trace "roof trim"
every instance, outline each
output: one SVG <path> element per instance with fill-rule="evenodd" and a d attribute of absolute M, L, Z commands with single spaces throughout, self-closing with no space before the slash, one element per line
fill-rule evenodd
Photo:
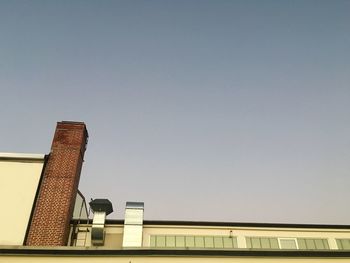
<path fill-rule="evenodd" d="M 77 249 L 70 247 L 64 249 L 60 248 L 31 248 L 25 247 L 23 248 L 0 248 L 0 254 L 5 255 L 10 255 L 14 256 L 19 255 L 43 255 L 66 256 L 89 256 L 91 255 L 100 256 L 167 256 L 171 257 L 178 256 L 196 256 L 219 257 L 282 257 L 305 258 L 309 257 L 318 258 L 350 258 L 350 251 L 333 251 L 329 250 L 325 251 L 290 251 L 286 250 L 282 251 L 232 250 L 165 250 L 143 249 L 104 250 L 98 249 Z"/>
<path fill-rule="evenodd" d="M 311 229 L 309 228 L 318 229 L 350 229 L 350 225 L 342 225 L 320 224 L 301 224 L 279 223 L 265 223 L 243 222 L 216 222 L 194 221 L 177 221 L 155 220 L 144 220 L 143 223 L 144 227 L 155 225 L 186 226 L 200 226 L 223 227 L 257 227 L 290 228 L 305 228 Z M 111 219 L 107 219 L 105 223 L 111 225 L 115 224 L 117 225 L 124 224 L 124 220 Z M 88 220 L 80 220 L 79 224 L 80 223 L 86 224 Z M 72 223 L 78 223 L 79 220 L 72 220 Z"/>
<path fill-rule="evenodd" d="M 37 160 L 44 161 L 45 155 L 46 154 L 41 154 L 23 153 L 12 153 L 0 152 L 0 160 Z"/>
<path fill-rule="evenodd" d="M 350 225 L 341 225 L 319 224 L 302 224 L 280 223 L 265 223 L 243 222 L 215 222 L 193 221 L 171 221 L 154 220 L 150 221 L 144 221 L 144 225 L 174 225 L 197 226 L 211 226 L 234 227 L 266 227 L 289 228 L 306 228 L 327 229 L 350 229 Z"/>

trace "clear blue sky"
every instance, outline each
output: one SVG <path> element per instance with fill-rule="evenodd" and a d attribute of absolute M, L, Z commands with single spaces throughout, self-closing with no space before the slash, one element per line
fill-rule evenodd
<path fill-rule="evenodd" d="M 145 219 L 170 219 L 222 221 L 314 223 L 350 224 L 349 200 L 350 170 L 350 1 L 282 1 L 161 0 L 157 1 L 27 1 L 1 0 L 0 5 L 0 103 L 1 107 L 0 152 L 19 152 L 48 153 L 56 122 L 63 120 L 85 121 L 90 134 L 90 139 L 81 178 L 80 188 L 87 198 L 110 198 L 116 210 L 112 217 L 123 218 L 125 201 L 145 201 Z"/>

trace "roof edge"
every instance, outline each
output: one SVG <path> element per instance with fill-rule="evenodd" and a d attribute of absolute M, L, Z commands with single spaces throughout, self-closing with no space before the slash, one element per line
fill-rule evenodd
<path fill-rule="evenodd" d="M 343 225 L 321 224 L 301 224 L 279 223 L 265 223 L 243 222 L 223 222 L 189 221 L 177 221 L 171 220 L 173 221 L 159 220 L 144 220 L 143 224 L 145 227 L 154 225 L 158 225 L 187 226 L 205 226 L 216 227 L 214 226 L 221 227 L 262 227 L 285 228 L 295 228 L 332 229 L 350 229 L 350 225 Z M 114 225 L 113 224 L 117 225 L 124 224 L 124 219 L 106 219 L 106 224 Z M 89 222 L 86 220 L 79 220 L 75 219 L 70 222 L 73 223 L 80 223 L 85 224 Z"/>
<path fill-rule="evenodd" d="M 44 161 L 46 155 L 44 154 L 25 153 L 14 153 L 4 152 L 0 152 L 0 160 L 35 160 Z"/>
<path fill-rule="evenodd" d="M 104 256 L 161 256 L 175 257 L 182 256 L 191 256 L 224 257 L 281 257 L 304 258 L 312 257 L 315 258 L 350 258 L 350 251 L 329 250 L 325 251 L 317 251 L 313 250 L 307 251 L 306 250 L 300 251 L 292 250 L 294 251 L 286 250 L 281 251 L 273 250 L 268 251 L 248 250 L 174 250 L 140 249 L 122 249 L 124 250 L 87 248 L 81 249 L 72 249 L 72 247 L 68 247 L 65 249 L 54 247 L 39 248 L 35 247 L 15 247 L 11 248 L 5 247 L 0 247 L 0 255 L 8 255 L 12 256 L 23 255 L 29 255 L 34 256 L 39 255 L 66 256 L 91 256 L 89 255 Z"/>

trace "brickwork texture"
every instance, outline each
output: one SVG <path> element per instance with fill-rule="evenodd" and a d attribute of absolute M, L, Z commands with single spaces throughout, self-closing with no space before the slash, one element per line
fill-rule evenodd
<path fill-rule="evenodd" d="M 81 122 L 59 122 L 57 125 L 49 156 L 46 164 L 33 213 L 26 240 L 26 245 L 31 246 L 65 246 L 68 242 L 70 222 L 72 217 L 75 200 L 77 193 L 81 170 L 88 137 L 88 135 L 85 124 Z"/>

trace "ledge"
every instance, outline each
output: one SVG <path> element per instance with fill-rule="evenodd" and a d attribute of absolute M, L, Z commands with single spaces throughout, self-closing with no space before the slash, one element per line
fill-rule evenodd
<path fill-rule="evenodd" d="M 121 250 L 103 249 L 96 247 L 79 248 L 75 247 L 28 247 L 4 246 L 0 248 L 0 255 L 22 256 L 24 255 L 33 256 L 38 255 L 53 256 L 114 256 L 118 257 L 127 256 L 133 256 L 138 257 L 142 256 L 151 257 L 183 257 L 187 256 L 224 257 L 273 257 L 310 258 L 350 258 L 350 251 L 332 250 L 321 251 L 291 250 L 243 250 L 176 250 L 178 249 L 170 250 L 148 249 L 125 249 Z"/>
<path fill-rule="evenodd" d="M 350 225 L 342 225 L 320 224 L 303 224 L 281 223 L 265 223 L 243 222 L 220 222 L 192 221 L 156 220 L 143 220 L 143 226 L 146 227 L 159 225 L 164 226 L 197 226 L 220 227 L 251 227 L 274 228 L 284 228 L 307 229 L 318 229 L 337 230 L 341 229 L 350 231 Z M 106 225 L 123 225 L 125 220 L 114 219 L 106 219 Z M 83 224 L 92 223 L 92 219 L 87 220 L 85 219 L 73 219 L 70 224 L 76 224 L 78 223 Z"/>
<path fill-rule="evenodd" d="M 23 153 L 8 153 L 0 152 L 0 160 L 37 160 L 44 161 L 45 157 L 45 154 L 41 154 Z"/>

